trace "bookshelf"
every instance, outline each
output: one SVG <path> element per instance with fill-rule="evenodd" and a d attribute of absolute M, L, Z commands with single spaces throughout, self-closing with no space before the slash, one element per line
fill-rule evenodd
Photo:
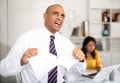
<path fill-rule="evenodd" d="M 120 1 L 110 0 L 112 1 L 108 0 L 104 1 L 105 0 L 90 0 L 89 3 L 88 13 L 89 17 L 88 15 L 89 25 L 89 35 L 90 35 L 96 38 L 96 40 L 101 41 L 102 43 L 103 48 L 100 52 L 100 54 L 103 64 L 103 66 L 107 66 L 116 64 L 120 64 L 120 59 L 119 61 L 120 57 L 120 31 L 119 33 L 120 29 L 120 5 L 117 4 L 120 3 Z M 107 30 L 105 33 L 105 29 L 107 29 Z M 93 4 L 96 3 L 95 5 Z"/>
<path fill-rule="evenodd" d="M 82 47 L 82 43 L 86 35 L 87 36 L 93 36 L 96 40 L 97 42 L 102 43 L 102 48 L 98 48 L 100 52 L 100 54 L 103 64 L 103 66 L 107 66 L 115 64 L 120 64 L 120 59 L 119 61 L 120 57 L 120 4 L 119 6 L 118 2 L 113 2 L 113 1 L 111 2 L 110 0 L 106 0 L 104 5 L 102 5 L 104 1 L 105 0 L 92 0 L 88 1 L 88 17 L 87 21 L 88 23 L 88 27 L 87 32 L 89 33 L 82 32 L 86 34 L 85 35 L 79 35 L 75 37 L 72 37 L 70 38 L 71 40 L 75 45 L 75 46 L 80 48 Z M 81 31 L 87 30 L 85 29 Z M 80 28 L 79 32 L 81 30 Z M 84 28 L 86 28 L 85 26 Z M 78 33 L 80 34 L 80 32 Z"/>

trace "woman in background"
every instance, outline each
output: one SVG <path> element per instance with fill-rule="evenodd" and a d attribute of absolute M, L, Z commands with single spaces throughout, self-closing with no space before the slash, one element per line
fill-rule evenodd
<path fill-rule="evenodd" d="M 82 51 L 84 52 L 86 60 L 86 69 L 97 69 L 98 71 L 101 70 L 102 66 L 101 59 L 100 61 L 100 56 L 98 50 L 96 50 L 96 40 L 92 37 L 89 36 L 85 38 L 82 46 Z"/>

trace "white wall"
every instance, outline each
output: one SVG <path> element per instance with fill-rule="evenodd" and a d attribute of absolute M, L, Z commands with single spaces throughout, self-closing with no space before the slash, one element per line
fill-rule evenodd
<path fill-rule="evenodd" d="M 54 0 L 8 0 L 8 46 L 11 48 L 14 43 L 19 36 L 23 33 L 30 30 L 40 26 L 41 23 L 43 19 L 42 20 L 42 15 L 46 5 L 53 3 L 52 1 Z"/>
<path fill-rule="evenodd" d="M 7 11 L 8 13 L 7 6 L 8 8 L 8 3 L 7 2 L 9 1 L 5 0 L 0 0 L 0 62 L 4 57 L 5 59 L 6 54 L 7 56 L 8 50 L 7 51 L 8 47 L 8 43 L 7 45 L 8 40 L 7 42 L 8 38 L 8 19 L 7 21 L 8 17 L 7 19 L 8 15 Z M 0 75 L 0 83 L 16 83 L 16 80 L 14 76 L 8 77 L 5 78 Z"/>
<path fill-rule="evenodd" d="M 93 8 L 120 8 L 120 0 L 90 0 L 90 7 Z"/>
<path fill-rule="evenodd" d="M 7 0 L 0 0 L 0 60 L 5 57 L 5 56 L 7 53 Z"/>

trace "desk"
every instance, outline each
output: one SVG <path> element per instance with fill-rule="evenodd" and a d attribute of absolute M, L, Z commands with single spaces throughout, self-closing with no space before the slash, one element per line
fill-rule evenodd
<path fill-rule="evenodd" d="M 113 81 L 109 81 L 109 77 L 108 76 L 110 75 L 106 75 L 106 79 L 102 78 L 95 79 L 91 79 L 87 77 L 81 76 L 83 75 L 73 74 L 75 75 L 71 74 L 67 75 L 65 83 L 120 83 L 120 71 L 116 71 L 115 74 L 115 80 Z"/>

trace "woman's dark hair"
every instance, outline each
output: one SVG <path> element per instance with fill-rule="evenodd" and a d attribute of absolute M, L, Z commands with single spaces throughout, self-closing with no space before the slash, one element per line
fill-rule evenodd
<path fill-rule="evenodd" d="M 90 36 L 89 36 L 85 38 L 83 42 L 82 49 L 81 49 L 84 53 L 85 54 L 85 58 L 87 58 L 86 51 L 87 51 L 86 46 L 90 41 L 93 41 L 95 44 L 96 46 L 96 42 L 95 38 L 94 38 Z M 94 49 L 92 53 L 91 51 L 91 54 L 94 60 L 95 58 L 95 51 Z"/>

